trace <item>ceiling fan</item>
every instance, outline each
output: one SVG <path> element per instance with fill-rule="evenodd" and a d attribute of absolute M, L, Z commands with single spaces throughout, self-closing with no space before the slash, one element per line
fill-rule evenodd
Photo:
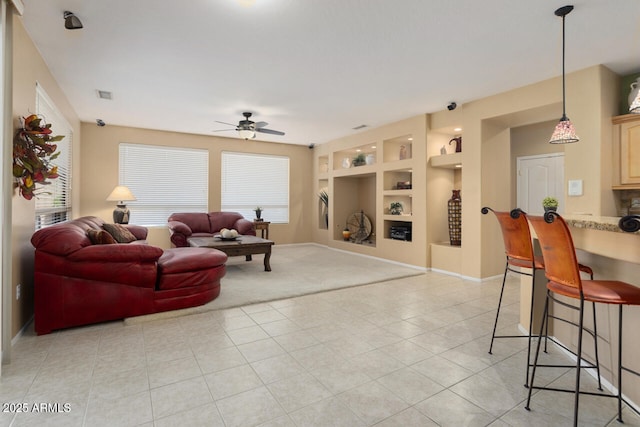
<path fill-rule="evenodd" d="M 256 122 L 249 120 L 253 113 L 249 112 L 243 112 L 244 120 L 240 120 L 237 126 L 226 122 L 216 121 L 218 123 L 236 127 L 232 129 L 227 129 L 215 130 L 212 132 L 227 131 L 234 130 L 238 132 L 240 137 L 246 139 L 251 139 L 255 138 L 257 132 L 275 135 L 285 135 L 284 132 L 265 128 L 269 124 L 266 122 Z"/>

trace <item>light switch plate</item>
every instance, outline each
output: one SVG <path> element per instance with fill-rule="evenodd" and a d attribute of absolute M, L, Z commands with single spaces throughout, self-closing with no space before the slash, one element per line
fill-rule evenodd
<path fill-rule="evenodd" d="M 568 183 L 568 196 L 582 196 L 583 194 L 583 181 L 581 180 L 569 180 Z"/>

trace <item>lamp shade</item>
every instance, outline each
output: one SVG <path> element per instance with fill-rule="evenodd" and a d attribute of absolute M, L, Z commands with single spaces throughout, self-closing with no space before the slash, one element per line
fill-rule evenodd
<path fill-rule="evenodd" d="M 134 201 L 138 199 L 134 196 L 131 192 L 128 187 L 124 186 L 116 186 L 106 199 L 106 201 L 116 201 L 120 202 L 127 201 Z"/>
<path fill-rule="evenodd" d="M 560 120 L 556 126 L 549 142 L 549 143 L 554 144 L 561 144 L 578 142 L 579 138 L 576 134 L 575 129 L 571 121 L 565 116 Z"/>

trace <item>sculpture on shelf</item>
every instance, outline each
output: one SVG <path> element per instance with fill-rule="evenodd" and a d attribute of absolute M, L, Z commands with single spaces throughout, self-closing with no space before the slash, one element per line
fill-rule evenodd
<path fill-rule="evenodd" d="M 462 151 L 462 137 L 460 136 L 454 138 L 449 141 L 449 145 L 451 145 L 452 142 L 455 142 L 455 152 L 458 153 Z"/>
<path fill-rule="evenodd" d="M 399 156 L 399 160 L 402 160 L 407 159 L 408 153 L 407 154 L 407 149 L 405 145 L 401 145 L 400 148 Z"/>
<path fill-rule="evenodd" d="M 448 219 L 450 242 L 451 246 L 461 246 L 461 201 L 460 190 L 452 190 L 452 196 L 448 203 Z"/>

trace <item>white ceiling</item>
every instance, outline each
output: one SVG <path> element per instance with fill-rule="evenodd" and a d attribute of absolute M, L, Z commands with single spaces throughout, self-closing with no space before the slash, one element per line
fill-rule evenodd
<path fill-rule="evenodd" d="M 415 115 L 443 110 L 450 101 L 462 103 L 560 75 L 562 20 L 554 15 L 555 9 L 568 3 L 558 0 L 255 0 L 251 6 L 242 5 L 250 0 L 25 0 L 24 24 L 54 76 L 82 121 L 92 122 L 99 118 L 110 124 L 210 135 L 237 137 L 236 132 L 212 133 L 216 129 L 230 128 L 215 121 L 238 123 L 244 110 L 254 112 L 254 120 L 270 122 L 268 128 L 284 131 L 286 136 L 258 135 L 259 140 L 307 145 L 320 143 L 359 132 L 351 129 L 362 124 L 375 127 Z M 566 17 L 566 65 L 567 73 L 601 63 L 623 76 L 640 71 L 640 0 L 574 0 L 575 10 Z M 64 10 L 75 12 L 85 28 L 73 31 L 63 29 Z M 112 91 L 113 100 L 98 99 L 96 90 Z"/>

